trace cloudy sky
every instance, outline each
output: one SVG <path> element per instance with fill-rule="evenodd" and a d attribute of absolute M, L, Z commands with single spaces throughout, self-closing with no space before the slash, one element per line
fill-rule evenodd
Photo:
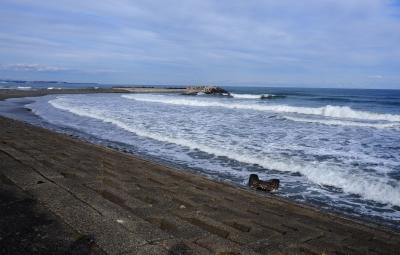
<path fill-rule="evenodd" d="M 259 1 L 217 0 L 156 0 L 0 0 L 0 78 L 39 80 L 55 80 L 131 84 L 190 84 L 209 83 L 227 85 L 306 86 L 321 87 L 400 88 L 400 1 L 396 0 L 265 0 Z"/>

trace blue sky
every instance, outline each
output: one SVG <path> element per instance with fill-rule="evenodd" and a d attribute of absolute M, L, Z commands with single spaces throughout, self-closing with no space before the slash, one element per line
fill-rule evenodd
<path fill-rule="evenodd" d="M 90 82 L 136 84 L 198 84 L 292 86 L 380 88 L 400 88 L 400 1 L 370 0 L 280 0 L 246 1 L 230 0 L 223 1 L 201 0 L 191 1 L 157 0 L 134 1 L 120 0 L 0 0 L 0 78 L 39 80 L 61 80 L 75 82 Z"/>

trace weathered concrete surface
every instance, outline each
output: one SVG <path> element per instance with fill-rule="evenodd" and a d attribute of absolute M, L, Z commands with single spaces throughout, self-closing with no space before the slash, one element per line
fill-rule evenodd
<path fill-rule="evenodd" d="M 187 172 L 182 172 L 102 147 L 85 143 L 69 137 L 8 119 L 0 118 L 0 158 L 1 190 L 11 190 L 12 196 L 1 196 L 0 250 L 11 246 L 4 240 L 5 234 L 17 240 L 17 227 L 4 225 L 12 211 L 3 210 L 5 205 L 28 203 L 25 216 L 34 215 L 38 209 L 46 219 L 50 216 L 50 226 L 46 220 L 28 220 L 44 234 L 48 234 L 50 243 L 54 240 L 54 248 L 48 248 L 55 253 L 68 248 L 81 235 L 93 236 L 95 253 L 120 254 L 400 254 L 400 235 L 382 227 L 360 223 L 283 200 L 207 179 Z M 28 238 L 24 247 L 28 249 L 35 246 L 36 239 L 31 228 L 24 233 Z"/>
<path fill-rule="evenodd" d="M 104 253 L 98 248 L 82 241 L 83 236 L 64 223 L 60 218 L 50 211 L 42 204 L 35 199 L 27 192 L 19 188 L 2 174 L 0 174 L 0 254 L 4 255 L 9 254 L 65 254 L 69 255 L 76 254 L 89 254 L 82 251 L 88 250 L 100 254 Z M 1 156 L 1 165 L 4 166 L 4 158 Z"/>

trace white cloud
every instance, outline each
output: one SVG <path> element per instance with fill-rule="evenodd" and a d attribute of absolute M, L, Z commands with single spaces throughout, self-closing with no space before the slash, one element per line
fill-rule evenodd
<path fill-rule="evenodd" d="M 381 75 L 375 74 L 377 75 L 369 75 L 368 77 L 372 79 L 381 79 L 385 78 Z"/>
<path fill-rule="evenodd" d="M 57 63 L 61 66 L 70 66 L 85 70 L 121 70 L 126 74 L 115 76 L 116 81 L 132 80 L 138 78 L 151 81 L 155 76 L 164 75 L 166 80 L 183 81 L 182 75 L 189 79 L 206 81 L 210 79 L 230 80 L 233 73 L 240 80 L 256 77 L 260 81 L 274 77 L 278 79 L 305 82 L 311 80 L 318 82 L 318 77 L 323 81 L 342 82 L 368 78 L 371 73 L 382 73 L 381 81 L 394 76 L 400 68 L 400 22 L 399 7 L 386 0 L 352 0 L 260 1 L 215 1 L 209 0 L 167 1 L 89 0 L 85 1 L 71 0 L 50 1 L 16 0 L 3 0 L 0 4 L 0 24 L 8 24 L 0 27 L 0 54 L 4 63 L 17 63 Z M 180 73 L 183 68 L 186 74 Z"/>
<path fill-rule="evenodd" d="M 28 64 L 24 63 L 26 64 L 0 64 L 0 70 L 6 71 L 27 72 L 60 73 L 65 73 L 88 74 L 111 74 L 115 73 L 116 74 L 121 73 L 121 71 L 109 69 L 81 69 L 83 70 L 78 69 L 68 68 L 56 66 L 51 66 L 36 64 Z"/>
<path fill-rule="evenodd" d="M 53 66 L 48 66 L 36 64 L 0 64 L 0 68 L 1 70 L 20 71 L 25 71 L 44 72 L 56 72 L 69 70 L 69 69 Z"/>

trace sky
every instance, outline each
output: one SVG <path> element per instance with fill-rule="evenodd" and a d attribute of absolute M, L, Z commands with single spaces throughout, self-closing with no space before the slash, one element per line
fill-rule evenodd
<path fill-rule="evenodd" d="M 0 0 L 0 79 L 45 80 L 56 80 L 74 82 L 95 82 L 113 84 L 170 84 L 183 85 L 204 84 L 227 85 L 325 87 L 354 88 L 391 88 L 400 89 L 400 1 L 396 0 L 251 0 L 167 0 L 6 0 Z"/>

